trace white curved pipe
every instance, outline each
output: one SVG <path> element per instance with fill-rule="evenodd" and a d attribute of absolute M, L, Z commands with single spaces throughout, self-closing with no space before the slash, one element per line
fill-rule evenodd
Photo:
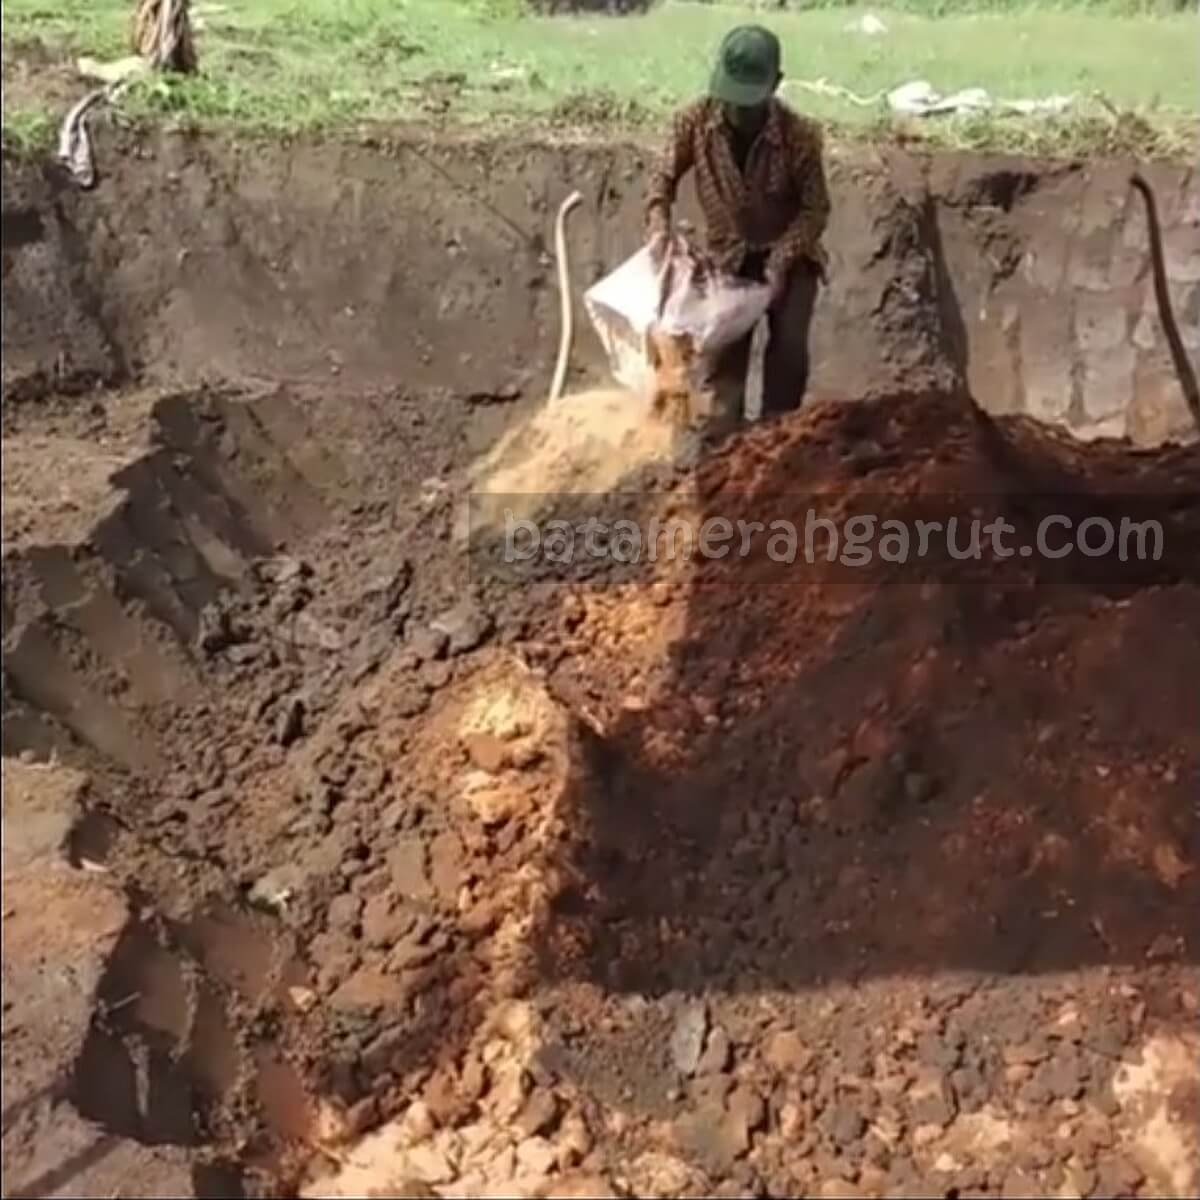
<path fill-rule="evenodd" d="M 550 403 L 557 401 L 562 394 L 573 337 L 573 311 L 566 239 L 566 220 L 568 215 L 583 199 L 582 194 L 576 190 L 566 198 L 560 207 L 556 218 L 555 241 L 555 251 L 557 263 L 561 321 L 559 351 L 549 398 Z"/>

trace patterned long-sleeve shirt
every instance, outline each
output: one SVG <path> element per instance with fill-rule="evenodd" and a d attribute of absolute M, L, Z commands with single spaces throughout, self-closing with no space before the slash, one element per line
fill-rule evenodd
<path fill-rule="evenodd" d="M 829 263 L 821 242 L 830 208 L 823 162 L 823 140 L 819 125 L 772 98 L 768 117 L 747 158 L 744 173 L 737 164 L 730 130 L 718 102 L 701 98 L 675 115 L 669 140 L 651 176 L 645 208 L 646 230 L 649 235 L 668 232 L 670 212 L 679 182 L 689 169 L 694 169 L 697 194 L 707 229 L 708 249 L 719 266 L 735 272 L 747 253 L 766 252 L 766 269 L 769 275 L 785 272 L 799 259 L 808 259 L 823 276 Z"/>

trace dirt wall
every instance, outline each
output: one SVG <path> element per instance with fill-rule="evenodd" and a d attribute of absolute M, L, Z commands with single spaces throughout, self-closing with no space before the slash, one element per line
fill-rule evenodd
<path fill-rule="evenodd" d="M 102 181 L 91 194 L 65 186 L 50 168 L 6 164 L 4 183 L 4 374 L 6 390 L 149 373 L 191 381 L 235 376 L 308 377 L 324 374 L 488 394 L 541 390 L 552 364 L 559 323 L 549 238 L 556 204 L 574 187 L 587 197 L 570 228 L 576 294 L 637 247 L 647 148 L 627 145 L 434 140 L 426 135 L 267 145 L 169 133 L 141 136 L 102 131 L 97 142 Z M 967 386 L 980 404 L 994 412 L 1026 411 L 1085 436 L 1128 436 L 1141 445 L 1195 436 L 1155 309 L 1144 209 L 1128 183 L 1130 163 L 1089 167 L 859 149 L 830 152 L 834 209 L 827 237 L 835 268 L 812 329 L 814 394 L 863 396 L 906 388 Z M 1159 167 L 1148 174 L 1159 198 L 1170 290 L 1189 353 L 1200 347 L 1200 181 L 1191 169 Z M 586 375 L 604 371 L 599 346 L 579 305 L 575 367 Z M 689 187 L 684 209 L 696 216 Z"/>
<path fill-rule="evenodd" d="M 1028 534 L 1050 500 L 1095 515 L 1135 492 L 1161 499 L 1168 554 L 1144 566 L 1015 557 L 994 573 L 939 554 L 915 592 L 874 567 L 858 578 L 761 555 L 626 573 L 579 561 L 561 582 L 494 579 L 456 540 L 480 452 L 538 394 L 553 354 L 557 304 L 544 244 L 556 200 L 577 184 L 590 199 L 571 231 L 582 286 L 637 242 L 638 151 L 600 148 L 249 146 L 169 138 L 100 144 L 104 183 L 83 196 L 30 169 L 6 174 L 1 717 L 5 762 L 5 1094 L 6 1195 L 1195 1195 L 1194 1079 L 1197 742 L 1197 449 L 1134 455 L 1113 444 L 1083 448 L 1026 420 L 977 420 L 963 395 L 916 394 L 920 380 L 1027 407 L 1034 382 L 1066 360 L 1076 427 L 1103 341 L 1079 321 L 1137 216 L 1060 247 L 1079 197 L 1123 195 L 1120 168 L 1099 185 L 1070 169 L 882 156 L 835 161 L 834 278 L 814 334 L 820 388 L 878 400 L 824 405 L 736 437 L 691 467 L 620 454 L 612 488 L 640 516 L 804 518 L 805 496 L 831 498 L 838 518 L 883 498 L 907 522 L 954 496 Z M 523 485 L 565 445 L 581 473 L 594 447 L 550 419 L 524 430 Z M 1190 264 L 1179 215 L 1190 177 L 1157 178 L 1176 275 Z M 155 385 L 33 405 L 39 389 L 143 375 Z M 239 387 L 162 389 L 167 377 L 242 376 Z M 1130 320 L 1148 281 L 1135 271 L 1112 310 Z M 1060 335 L 1032 303 L 1041 294 L 1072 318 Z M 615 419 L 598 451 L 631 447 Z M 579 367 L 600 369 L 596 343 L 583 335 Z M 1045 361 L 1019 351 L 1047 328 Z M 522 387 L 520 404 L 477 403 Z M 253 374 L 304 381 L 251 387 Z"/>

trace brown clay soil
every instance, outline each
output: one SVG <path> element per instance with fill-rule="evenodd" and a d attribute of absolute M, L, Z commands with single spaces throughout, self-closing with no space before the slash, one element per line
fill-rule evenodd
<path fill-rule="evenodd" d="M 303 221 L 277 220 L 277 185 L 224 182 L 195 147 L 166 145 L 167 176 L 110 153 L 108 187 L 137 203 L 76 197 L 30 176 L 5 210 L 26 215 L 5 246 L 6 338 L 23 365 L 3 410 L 4 1196 L 1193 1196 L 1197 1187 L 1200 839 L 1200 451 L 1072 441 L 1021 416 L 985 416 L 966 395 L 964 365 L 945 371 L 926 299 L 942 304 L 936 256 L 908 235 L 935 207 L 883 206 L 852 238 L 881 288 L 847 284 L 826 349 L 861 325 L 894 375 L 698 451 L 606 392 L 537 409 L 546 265 L 531 248 L 519 297 L 500 288 L 518 260 L 507 241 L 456 256 L 428 230 L 447 213 L 469 243 L 477 208 L 430 190 L 384 256 L 391 199 L 355 245 L 362 271 L 383 265 L 374 308 L 337 272 L 349 251 L 315 255 L 346 178 L 325 176 Z M 806 523 L 807 515 L 1006 519 L 1019 546 L 1048 515 L 1155 518 L 1165 530 L 1161 558 L 957 559 L 937 547 L 917 564 L 781 561 L 760 535 L 748 554 L 685 562 L 497 562 L 495 532 L 477 524 L 479 488 L 523 490 L 518 508 L 542 516 Z M 514 368 L 486 391 L 476 387 L 493 355 Z M 308 292 L 328 299 L 328 312 L 294 300 L 313 254 Z M 886 390 L 923 369 L 942 390 Z M 182 253 L 165 257 L 148 229 L 172 231 Z M 62 366 L 59 343 L 88 358 L 87 371 Z M 376 164 L 378 188 L 394 196 L 393 166 Z M 241 383 L 196 386 L 222 367 Z M 261 223 L 234 221 L 230 194 Z"/>
<path fill-rule="evenodd" d="M 1196 799 L 1200 795 L 1199 464 L 1194 449 L 1145 455 L 1076 446 L 1021 422 L 992 423 L 961 400 L 906 395 L 855 406 L 824 404 L 711 449 L 700 465 L 628 477 L 628 512 L 795 521 L 819 499 L 823 516 L 874 508 L 911 519 L 968 503 L 1027 532 L 1044 512 L 1141 494 L 1168 523 L 1167 556 L 1153 565 L 934 562 L 910 578 L 766 556 L 505 579 L 457 547 L 456 401 L 435 424 L 421 398 L 216 394 L 159 400 L 149 441 L 203 482 L 255 479 L 293 536 L 242 551 L 252 564 L 244 585 L 201 606 L 183 697 L 140 708 L 138 739 L 154 756 L 129 769 L 80 746 L 68 856 L 122 895 L 130 913 L 99 975 L 97 1003 L 62 1095 L 130 1158 L 121 1195 L 149 1195 L 181 1152 L 197 1194 L 558 1195 L 1187 1195 L 1194 1182 Z M 246 440 L 273 405 L 298 404 L 351 472 L 305 465 L 291 477 Z M 124 521 L 146 520 L 170 473 L 121 439 L 136 400 L 112 404 L 112 444 L 128 452 Z M 27 1196 L 44 1129 L 5 1117 L 9 1176 Z M 31 603 L 28 512 L 21 508 L 5 552 L 10 608 Z M 104 417 L 68 409 L 38 417 L 42 446 L 90 435 L 104 453 Z M 84 640 L 59 631 L 59 648 L 94 694 L 120 701 Z M 20 1075 L 22 1022 L 13 1016 L 5 1053 Z M 129 619 L 148 626 L 156 615 L 127 595 Z M 5 912 L 7 949 L 25 904 Z M 186 658 L 164 638 L 153 653 Z"/>

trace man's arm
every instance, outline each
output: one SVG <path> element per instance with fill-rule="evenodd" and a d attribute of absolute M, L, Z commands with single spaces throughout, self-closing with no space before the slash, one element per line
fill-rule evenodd
<path fill-rule="evenodd" d="M 808 123 L 789 140 L 789 169 L 798 192 L 798 210 L 796 216 L 772 248 L 765 265 L 768 281 L 781 288 L 796 260 L 809 256 L 823 275 L 826 261 L 818 244 L 827 224 L 830 206 L 823 160 L 823 138 L 819 127 Z"/>
<path fill-rule="evenodd" d="M 648 241 L 669 234 L 671 211 L 680 179 L 693 165 L 694 134 L 696 111 L 693 105 L 677 113 L 673 119 L 668 142 L 651 172 L 645 204 L 645 230 Z"/>

